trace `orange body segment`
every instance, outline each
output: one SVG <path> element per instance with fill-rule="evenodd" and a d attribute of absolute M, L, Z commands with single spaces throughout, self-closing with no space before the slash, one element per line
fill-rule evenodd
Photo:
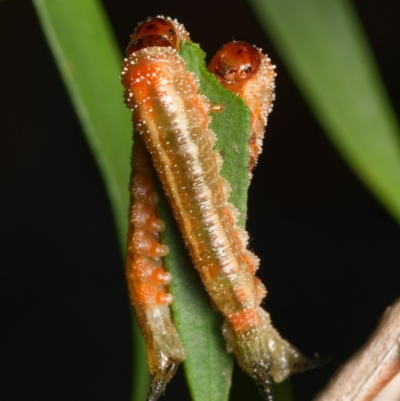
<path fill-rule="evenodd" d="M 156 208 L 158 197 L 155 192 L 152 166 L 149 155 L 138 135 L 134 145 L 132 161 L 130 219 L 127 243 L 126 272 L 131 300 L 136 312 L 140 327 L 145 339 L 150 372 L 152 376 L 152 382 L 149 395 L 149 401 L 155 401 L 159 396 L 185 356 L 185 352 L 173 323 L 169 306 L 173 299 L 167 287 L 171 280 L 171 275 L 165 271 L 162 259 L 168 252 L 168 248 L 160 243 L 159 232 L 163 230 L 165 225 L 157 216 Z"/>
<path fill-rule="evenodd" d="M 238 333 L 243 332 L 243 333 L 248 332 L 251 328 L 259 326 L 259 318 L 256 309 L 251 309 L 249 310 L 243 310 L 239 312 L 233 314 L 228 317 L 228 319 L 234 330 L 234 331 Z"/>

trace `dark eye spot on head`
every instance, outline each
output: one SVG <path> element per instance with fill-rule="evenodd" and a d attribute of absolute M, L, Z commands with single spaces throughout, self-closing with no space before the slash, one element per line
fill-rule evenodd
<path fill-rule="evenodd" d="M 248 73 L 250 73 L 252 70 L 251 66 L 246 66 L 245 68 L 245 72 Z"/>
<path fill-rule="evenodd" d="M 175 31 L 171 29 L 168 31 L 171 36 L 173 36 L 175 32 L 173 32 Z"/>

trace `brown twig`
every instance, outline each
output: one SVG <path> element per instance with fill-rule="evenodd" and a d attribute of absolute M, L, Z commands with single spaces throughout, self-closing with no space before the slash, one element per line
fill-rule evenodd
<path fill-rule="evenodd" d="M 334 375 L 323 390 L 312 401 L 372 401 L 375 397 L 400 371 L 400 298 L 394 304 L 386 309 L 379 324 L 364 346 L 351 357 Z"/>

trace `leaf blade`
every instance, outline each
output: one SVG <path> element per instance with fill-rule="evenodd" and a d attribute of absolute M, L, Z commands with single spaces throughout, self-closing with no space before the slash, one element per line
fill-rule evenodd
<path fill-rule="evenodd" d="M 105 179 L 118 227 L 118 232 L 124 244 L 127 224 L 126 213 L 128 206 L 127 192 L 129 176 L 129 161 L 131 145 L 131 127 L 129 121 L 129 113 L 122 103 L 122 87 L 119 82 L 121 55 L 111 33 L 111 29 L 101 8 L 97 1 L 80 2 L 76 0 L 66 1 L 34 0 L 37 11 L 66 86 L 99 167 Z"/>
<path fill-rule="evenodd" d="M 120 73 L 121 55 L 102 7 L 97 0 L 33 0 L 34 4 L 48 41 L 73 104 L 84 130 L 86 137 L 104 180 L 110 201 L 123 254 L 125 250 L 127 223 L 129 171 L 132 131 L 129 112 L 122 103 L 122 89 L 118 78 Z M 135 352 L 134 362 L 133 399 L 143 401 L 147 392 L 149 379 L 147 371 L 143 367 L 146 363 L 144 342 L 136 323 L 136 319 L 132 319 L 133 340 Z"/>
<path fill-rule="evenodd" d="M 329 0 L 322 2 L 314 0 L 303 1 L 289 0 L 283 2 L 276 0 L 265 1 L 259 0 L 249 0 L 264 28 L 275 43 L 295 81 L 332 141 L 359 176 L 397 221 L 400 221 L 400 141 L 399 126 L 388 100 L 376 66 L 358 18 L 350 3 L 345 0 Z"/>

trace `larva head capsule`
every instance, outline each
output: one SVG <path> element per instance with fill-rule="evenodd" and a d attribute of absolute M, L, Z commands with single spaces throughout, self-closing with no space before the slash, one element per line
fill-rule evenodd
<path fill-rule="evenodd" d="M 245 42 L 237 41 L 233 41 L 223 46 L 216 54 L 208 67 L 209 71 L 214 74 L 221 84 L 226 88 L 236 92 L 240 91 L 247 81 L 251 79 L 256 74 L 261 62 L 261 58 L 259 50 L 253 46 Z"/>
<path fill-rule="evenodd" d="M 189 35 L 185 28 L 175 20 L 159 16 L 157 17 L 152 17 L 139 24 L 135 31 L 130 37 L 131 41 L 126 50 L 126 56 L 128 56 L 134 52 L 143 48 L 152 46 L 161 47 L 169 46 L 179 50 L 181 40 L 185 42 L 189 41 Z"/>
<path fill-rule="evenodd" d="M 141 38 L 148 36 L 160 36 L 164 38 L 169 42 L 172 47 L 177 48 L 177 33 L 175 28 L 171 20 L 160 17 L 155 18 L 150 18 L 145 21 L 141 24 L 138 27 L 135 31 L 131 36 L 131 41 L 133 42 Z"/>

